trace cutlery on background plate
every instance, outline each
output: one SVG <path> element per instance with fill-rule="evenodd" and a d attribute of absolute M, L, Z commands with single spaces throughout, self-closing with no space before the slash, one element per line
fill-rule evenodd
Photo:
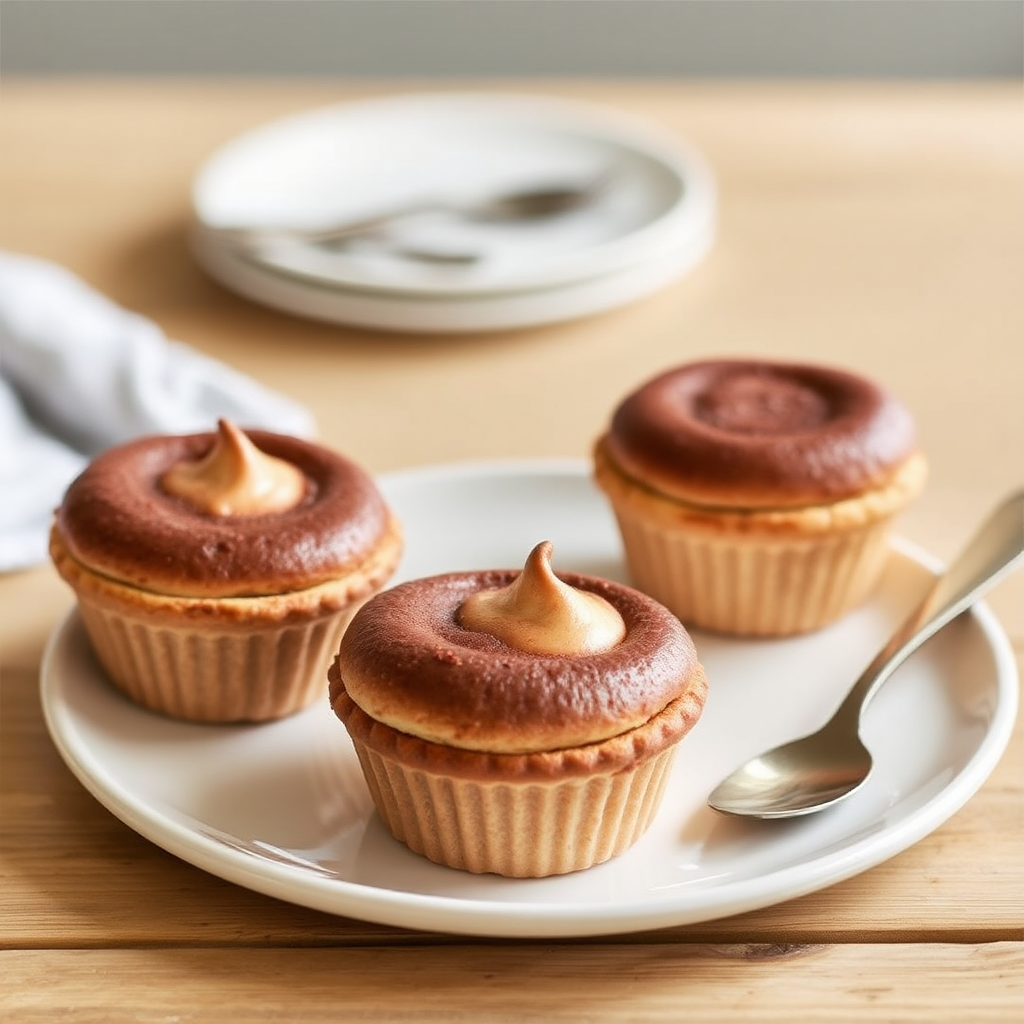
<path fill-rule="evenodd" d="M 424 213 L 448 213 L 469 222 L 495 224 L 528 223 L 548 219 L 578 210 L 594 203 L 610 184 L 610 173 L 603 172 L 584 181 L 539 183 L 519 189 L 465 201 L 448 198 L 422 198 L 368 217 L 312 228 L 269 226 L 247 226 L 216 228 L 215 235 L 238 249 L 253 250 L 276 242 L 296 242 L 334 248 L 356 239 L 377 235 L 401 219 Z M 479 258 L 478 254 L 445 253 L 422 249 L 403 247 L 398 250 L 401 255 L 438 262 L 472 262 Z"/>

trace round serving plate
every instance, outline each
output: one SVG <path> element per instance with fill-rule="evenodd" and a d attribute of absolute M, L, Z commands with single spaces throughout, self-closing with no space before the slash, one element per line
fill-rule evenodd
<path fill-rule="evenodd" d="M 901 666 L 866 710 L 864 734 L 876 765 L 864 787 L 829 811 L 790 821 L 739 820 L 718 814 L 705 805 L 709 791 L 731 768 L 777 742 L 808 732 L 828 716 L 843 692 L 913 605 L 936 566 L 925 554 L 900 543 L 878 590 L 864 605 L 825 630 L 787 640 L 740 640 L 693 633 L 711 687 L 703 716 L 682 744 L 660 809 L 649 831 L 625 854 L 607 863 L 567 876 L 528 880 L 473 875 L 432 864 L 390 837 L 376 814 L 345 729 L 324 702 L 290 718 L 265 725 L 212 727 L 172 721 L 133 705 L 110 684 L 94 659 L 79 617 L 74 612 L 53 632 L 41 671 L 42 702 L 52 740 L 73 772 L 106 808 L 151 841 L 204 870 L 251 889 L 323 911 L 397 926 L 490 936 L 547 937 L 619 933 L 699 922 L 766 906 L 823 888 L 867 869 L 911 846 L 947 820 L 975 793 L 996 765 L 1011 735 L 1017 707 L 1017 675 L 1009 641 L 983 603 L 942 630 Z M 396 580 L 455 570 L 520 566 L 534 543 L 552 540 L 555 568 L 627 579 L 612 515 L 581 462 L 531 462 L 439 466 L 384 476 L 380 485 L 406 530 L 407 549 Z"/>

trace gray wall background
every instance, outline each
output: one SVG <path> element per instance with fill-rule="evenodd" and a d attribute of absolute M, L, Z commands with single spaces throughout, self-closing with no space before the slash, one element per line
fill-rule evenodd
<path fill-rule="evenodd" d="M 0 75 L 261 75 L 380 77 L 596 76 L 933 77 L 1024 76 L 1024 0 L 317 0 L 0 0 Z"/>

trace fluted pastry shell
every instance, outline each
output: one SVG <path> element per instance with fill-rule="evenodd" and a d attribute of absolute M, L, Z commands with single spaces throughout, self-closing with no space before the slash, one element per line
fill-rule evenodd
<path fill-rule="evenodd" d="M 143 706 L 172 717 L 208 722 L 263 721 L 295 712 L 323 694 L 326 669 L 350 617 L 393 574 L 402 550 L 401 530 L 368 474 L 347 458 L 313 442 L 262 431 L 241 432 L 224 421 L 218 434 L 145 436 L 97 455 L 69 486 L 54 518 L 49 547 L 54 566 L 75 591 L 84 624 L 99 660 L 115 685 Z M 231 472 L 216 464 L 217 445 L 232 433 L 238 458 Z M 270 506 L 261 476 L 270 464 L 276 481 Z M 222 506 L 223 484 L 230 485 L 230 502 Z M 190 483 L 183 488 L 176 477 L 182 470 Z M 211 479 L 201 471 L 213 465 Z"/>
<path fill-rule="evenodd" d="M 656 815 L 680 741 L 699 718 L 706 698 L 707 682 L 701 665 L 696 665 L 683 693 L 643 725 L 593 745 L 519 755 L 497 754 L 450 747 L 404 734 L 367 716 L 346 694 L 336 663 L 330 671 L 332 706 L 348 730 L 377 810 L 390 832 L 414 851 L 442 865 L 476 873 L 494 873 L 511 877 L 541 877 L 586 869 L 623 853 L 643 835 Z"/>
<path fill-rule="evenodd" d="M 861 602 L 880 579 L 893 520 L 924 487 L 927 463 L 917 447 L 913 418 L 899 400 L 865 377 L 832 367 L 747 359 L 717 359 L 680 365 L 647 381 L 620 401 L 594 450 L 594 476 L 616 515 L 633 584 L 660 600 L 689 625 L 729 634 L 781 637 L 825 626 Z"/>
<path fill-rule="evenodd" d="M 550 654 L 516 649 L 497 637 L 462 626 L 458 610 L 469 595 L 508 586 L 517 576 L 509 570 L 446 574 L 405 583 L 375 597 L 353 619 L 329 673 L 331 707 L 347 729 L 381 818 L 395 837 L 428 858 L 454 868 L 520 877 L 537 877 L 583 869 L 621 853 L 642 835 L 656 812 L 677 746 L 702 714 L 708 683 L 690 638 L 676 618 L 658 602 L 622 584 L 577 574 L 560 574 L 566 585 L 603 597 L 621 616 L 626 634 L 614 648 L 580 654 Z"/>

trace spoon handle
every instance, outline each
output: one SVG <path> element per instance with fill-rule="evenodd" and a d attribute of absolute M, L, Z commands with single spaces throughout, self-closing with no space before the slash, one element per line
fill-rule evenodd
<path fill-rule="evenodd" d="M 428 212 L 451 212 L 471 220 L 506 222 L 530 222 L 570 212 L 595 201 L 606 189 L 610 179 L 609 171 L 604 170 L 591 179 L 564 183 L 555 181 L 525 185 L 519 189 L 471 199 L 440 195 L 414 198 L 401 205 L 359 219 L 340 222 L 318 228 L 240 226 L 213 229 L 220 240 L 242 249 L 250 249 L 275 241 L 303 242 L 313 244 L 339 243 L 349 239 L 375 234 L 395 221 L 416 214 Z"/>
<path fill-rule="evenodd" d="M 836 712 L 836 719 L 858 716 L 880 686 L 907 657 L 943 626 L 969 607 L 987 590 L 1011 571 L 1024 553 L 1024 490 L 1007 498 L 990 516 L 959 555 L 937 579 L 920 604 L 866 668 Z"/>
<path fill-rule="evenodd" d="M 422 200 L 366 217 L 313 229 L 293 227 L 242 227 L 217 229 L 217 234 L 220 239 L 240 248 L 247 249 L 278 241 L 301 242 L 317 244 L 340 241 L 374 233 L 395 221 L 412 214 L 448 208 L 451 204 L 430 200 Z"/>

